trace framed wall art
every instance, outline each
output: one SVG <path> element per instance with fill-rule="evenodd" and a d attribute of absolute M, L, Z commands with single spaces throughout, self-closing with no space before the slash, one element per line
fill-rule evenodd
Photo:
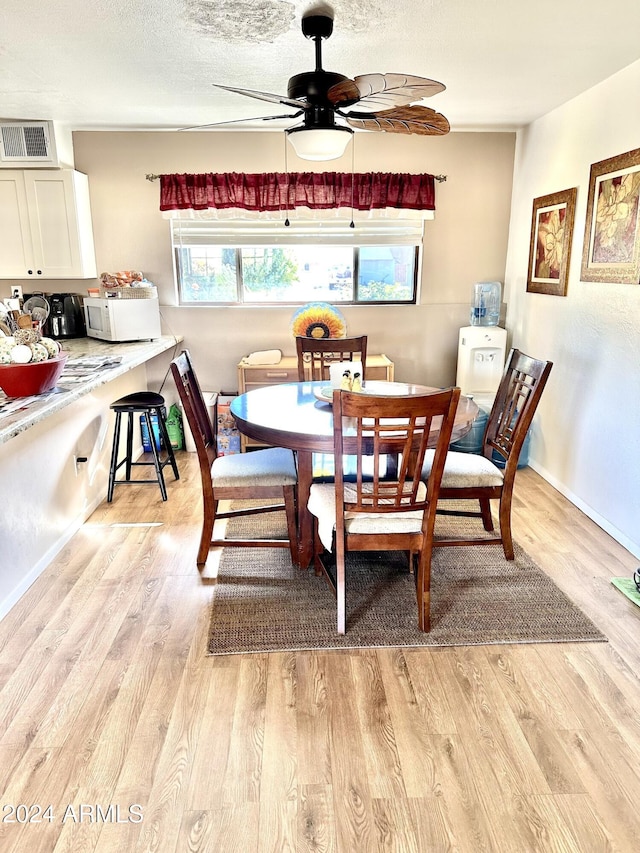
<path fill-rule="evenodd" d="M 581 272 L 581 280 L 588 281 L 638 284 L 640 280 L 640 148 L 591 165 Z"/>
<path fill-rule="evenodd" d="M 527 291 L 566 297 L 568 281 L 568 271 L 574 225 L 577 188 L 572 188 L 534 199 L 530 243 Z"/>

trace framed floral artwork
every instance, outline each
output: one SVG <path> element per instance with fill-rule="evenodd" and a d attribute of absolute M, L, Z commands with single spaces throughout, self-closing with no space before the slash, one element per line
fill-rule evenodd
<path fill-rule="evenodd" d="M 581 272 L 581 280 L 588 281 L 638 284 L 640 280 L 640 148 L 591 165 Z"/>
<path fill-rule="evenodd" d="M 534 199 L 530 243 L 527 291 L 559 296 L 566 296 L 568 283 L 568 271 L 574 225 L 577 188 L 572 188 Z"/>

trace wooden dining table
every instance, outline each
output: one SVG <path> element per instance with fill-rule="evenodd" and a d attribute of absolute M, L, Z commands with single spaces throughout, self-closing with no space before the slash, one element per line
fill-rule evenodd
<path fill-rule="evenodd" d="M 333 418 L 331 402 L 331 390 L 326 381 L 281 384 L 253 389 L 233 399 L 230 410 L 240 430 L 251 439 L 267 445 L 289 448 L 296 453 L 298 472 L 298 551 L 300 568 L 308 568 L 313 556 L 313 517 L 306 507 L 314 475 L 318 476 L 318 455 L 322 453 L 322 459 L 333 459 Z M 433 387 L 399 382 L 367 381 L 364 392 L 379 395 L 407 395 L 422 394 L 442 390 Z M 461 395 L 454 422 L 452 441 L 456 441 L 469 432 L 478 413 L 478 406 L 472 399 Z M 438 433 L 437 424 L 429 443 L 435 447 Z M 314 456 L 316 461 L 316 470 L 314 473 Z"/>

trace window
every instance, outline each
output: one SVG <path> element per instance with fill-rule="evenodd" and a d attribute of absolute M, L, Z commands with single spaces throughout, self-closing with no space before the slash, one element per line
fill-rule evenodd
<path fill-rule="evenodd" d="M 251 304 L 291 304 L 321 301 L 345 304 L 416 303 L 420 245 L 422 241 L 422 222 L 398 220 L 366 221 L 351 229 L 344 223 L 318 221 L 293 223 L 287 228 L 280 222 L 235 222 L 187 220 L 172 220 L 172 233 L 176 278 L 180 301 L 182 305 Z"/>

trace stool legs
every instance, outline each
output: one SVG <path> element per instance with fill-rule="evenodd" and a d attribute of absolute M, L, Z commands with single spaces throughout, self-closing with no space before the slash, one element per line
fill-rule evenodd
<path fill-rule="evenodd" d="M 126 465 L 125 469 L 126 473 L 125 479 L 130 481 L 131 477 L 132 458 L 133 450 L 133 421 L 134 417 L 132 412 L 128 412 L 127 435 Z M 149 435 L 151 435 L 151 431 L 149 431 Z"/>
<path fill-rule="evenodd" d="M 170 463 L 176 480 L 179 479 L 179 472 L 166 427 L 165 421 L 160 408 L 150 407 L 149 409 L 139 410 L 126 409 L 128 416 L 126 446 L 126 457 L 118 463 L 118 456 L 120 437 L 122 410 L 116 410 L 113 441 L 110 463 L 107 502 L 112 502 L 114 485 L 126 483 L 134 484 L 155 482 L 151 480 L 131 480 L 132 465 L 153 465 L 163 501 L 167 501 L 167 494 L 163 471 L 164 466 Z M 133 462 L 133 453 L 134 414 L 141 411 L 145 419 L 153 461 L 149 462 Z M 152 411 L 156 413 L 160 432 L 167 454 L 165 459 L 161 461 L 153 431 L 151 416 Z M 125 464 L 125 480 L 116 480 L 117 469 Z"/>
<path fill-rule="evenodd" d="M 151 450 L 158 483 L 163 501 L 167 501 L 167 492 L 162 469 L 162 465 L 159 458 L 159 452 L 156 445 L 155 437 L 152 430 L 152 424 L 150 412 L 145 411 L 144 415 L 147 426 Z M 161 417 L 159 412 L 158 423 L 161 424 Z M 130 418 L 133 416 L 130 413 Z"/>
<path fill-rule="evenodd" d="M 175 479 L 179 481 L 180 477 L 172 445 L 168 433 L 165 420 L 161 415 L 160 410 L 157 410 L 159 427 L 167 454 L 167 459 L 164 464 L 168 461 L 172 468 Z"/>
<path fill-rule="evenodd" d="M 112 502 L 117 466 L 117 457 L 118 453 L 121 418 L 122 412 L 116 411 L 115 420 L 113 443 L 110 464 L 107 501 L 108 502 Z"/>

